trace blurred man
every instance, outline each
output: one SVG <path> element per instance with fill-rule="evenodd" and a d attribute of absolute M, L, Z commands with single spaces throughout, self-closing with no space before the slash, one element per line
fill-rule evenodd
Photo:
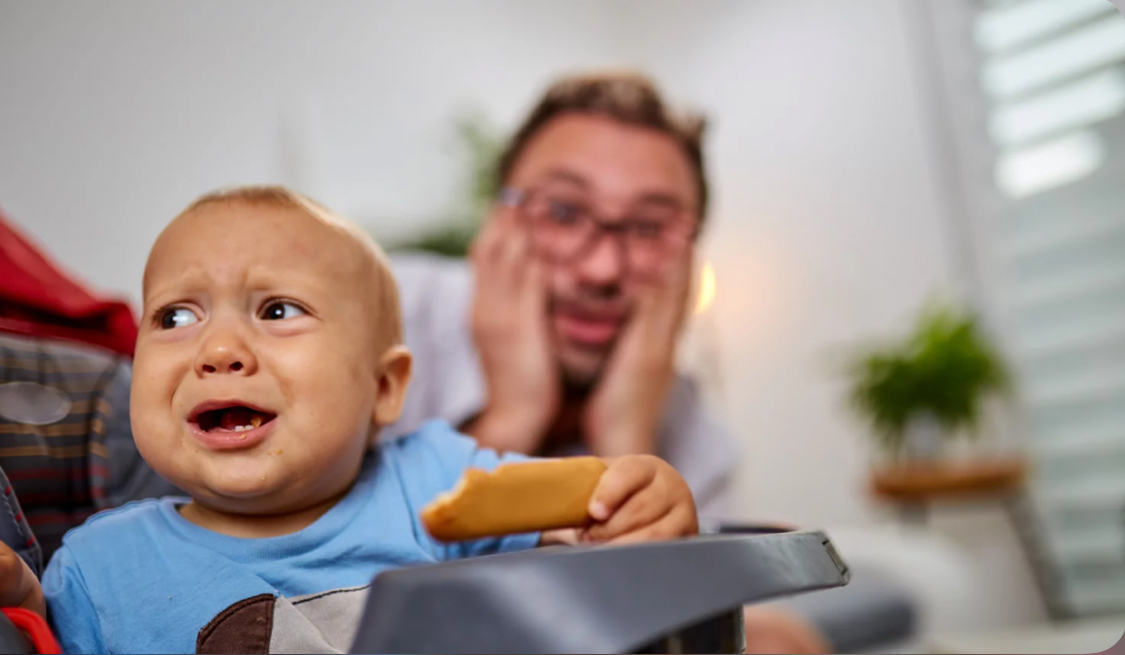
<path fill-rule="evenodd" d="M 703 120 L 673 114 L 648 79 L 628 74 L 568 78 L 552 86 L 510 142 L 498 165 L 498 202 L 472 248 L 471 265 L 425 257 L 398 257 L 395 265 L 405 298 L 407 342 L 417 354 L 417 386 L 411 393 L 405 418 L 393 432 L 405 432 L 431 416 L 450 420 L 491 448 L 543 455 L 589 452 L 602 457 L 645 452 L 659 455 L 675 466 L 691 485 L 702 519 L 718 519 L 736 454 L 727 432 L 707 414 L 691 381 L 675 372 L 675 351 L 688 300 L 694 242 L 704 222 L 708 196 L 701 147 Z"/>
<path fill-rule="evenodd" d="M 401 283 L 407 344 L 415 354 L 416 385 L 408 395 L 403 417 L 386 436 L 406 433 L 428 418 L 445 418 L 493 449 L 543 455 L 590 453 L 604 457 L 640 453 L 657 454 L 676 467 L 691 486 L 702 520 L 720 520 L 737 454 L 729 433 L 707 413 L 691 380 L 675 372 L 675 352 L 688 302 L 694 246 L 704 222 L 708 197 L 701 145 L 703 120 L 672 113 L 650 81 L 637 74 L 577 76 L 559 81 L 549 89 L 508 144 L 499 162 L 497 203 L 472 248 L 470 262 L 416 255 L 395 257 L 395 272 Z M 753 607 L 746 611 L 748 653 L 826 653 L 829 647 L 814 626 L 781 608 Z"/>

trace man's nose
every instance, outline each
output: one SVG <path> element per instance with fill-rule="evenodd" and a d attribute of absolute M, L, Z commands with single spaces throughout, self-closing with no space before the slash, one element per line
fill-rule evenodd
<path fill-rule="evenodd" d="M 206 337 L 193 365 L 198 376 L 203 377 L 226 374 L 252 375 L 257 369 L 257 361 L 252 349 L 238 329 L 230 327 L 220 327 L 211 331 Z"/>
<path fill-rule="evenodd" d="M 617 233 L 601 233 L 597 238 L 590 251 L 577 264 L 577 270 L 583 282 L 593 285 L 604 286 L 622 282 L 627 274 L 628 266 L 625 249 L 625 245 Z"/>

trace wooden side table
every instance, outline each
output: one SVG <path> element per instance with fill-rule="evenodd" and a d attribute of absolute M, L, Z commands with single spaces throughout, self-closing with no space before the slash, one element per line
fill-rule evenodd
<path fill-rule="evenodd" d="M 1030 467 L 1022 456 L 961 461 L 956 460 L 899 464 L 874 469 L 870 478 L 870 492 L 880 501 L 893 505 L 904 522 L 924 524 L 932 506 L 939 503 L 946 504 L 994 502 L 1001 506 L 1018 538 L 1025 557 L 1035 578 L 1043 602 L 1051 619 L 1071 618 L 1072 612 L 1065 605 L 1057 566 L 1045 549 L 1042 532 L 1024 490 Z"/>
<path fill-rule="evenodd" d="M 980 460 L 922 462 L 893 465 L 875 469 L 871 476 L 871 491 L 876 498 L 894 504 L 903 518 L 912 522 L 925 522 L 930 505 L 939 502 L 964 502 L 1001 501 L 1021 493 L 1027 476 L 1027 464 L 1025 459 L 1012 457 Z"/>

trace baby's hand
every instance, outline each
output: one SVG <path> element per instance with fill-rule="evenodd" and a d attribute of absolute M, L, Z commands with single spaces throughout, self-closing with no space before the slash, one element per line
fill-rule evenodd
<path fill-rule="evenodd" d="M 33 611 L 46 619 L 46 606 L 42 589 L 39 581 L 25 561 L 21 558 L 9 547 L 0 542 L 0 607 L 18 607 Z"/>
<path fill-rule="evenodd" d="M 579 539 L 584 542 L 623 544 L 673 539 L 698 533 L 697 513 L 689 487 L 677 471 L 662 459 L 651 455 L 630 455 L 607 460 L 609 467 L 602 476 L 591 500 L 589 514 L 594 523 L 581 532 Z"/>

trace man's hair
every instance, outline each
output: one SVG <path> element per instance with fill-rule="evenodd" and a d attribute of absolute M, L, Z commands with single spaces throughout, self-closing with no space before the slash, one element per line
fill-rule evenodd
<path fill-rule="evenodd" d="M 193 201 L 180 215 L 185 215 L 211 204 L 237 203 L 297 210 L 319 221 L 353 241 L 373 257 L 377 276 L 376 283 L 378 298 L 375 304 L 379 326 L 387 333 L 381 335 L 381 348 L 403 344 L 403 332 L 400 300 L 396 282 L 387 255 L 370 234 L 351 220 L 333 211 L 307 196 L 286 187 L 275 185 L 243 186 L 223 189 L 206 194 Z"/>
<path fill-rule="evenodd" d="M 705 216 L 708 202 L 708 187 L 701 144 L 707 121 L 701 115 L 675 112 L 667 105 L 653 81 L 640 73 L 626 71 L 581 74 L 564 77 L 550 86 L 532 111 L 507 144 L 498 161 L 496 173 L 496 185 L 504 186 L 523 151 L 534 136 L 555 117 L 568 113 L 583 113 L 601 115 L 630 125 L 652 129 L 669 136 L 680 146 L 692 166 L 697 185 L 699 202 L 697 209 L 701 220 Z"/>

